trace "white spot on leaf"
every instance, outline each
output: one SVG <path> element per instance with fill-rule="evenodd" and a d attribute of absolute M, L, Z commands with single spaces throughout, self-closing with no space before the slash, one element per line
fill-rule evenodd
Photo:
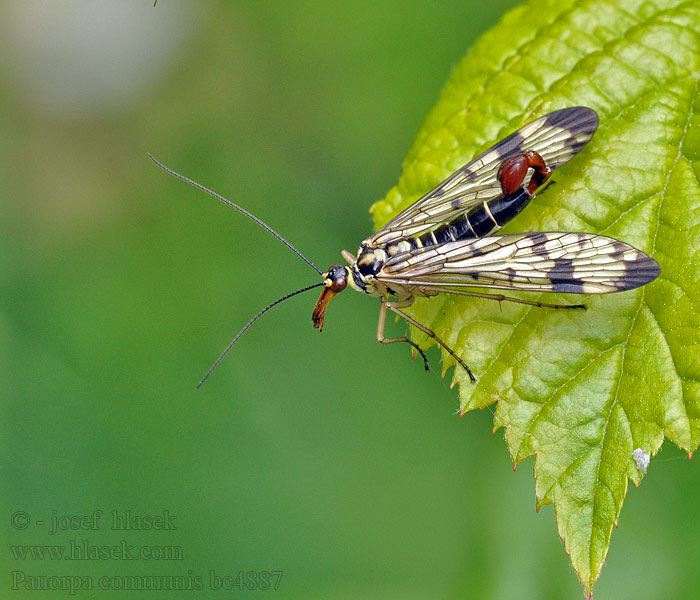
<path fill-rule="evenodd" d="M 633 457 L 637 465 L 637 467 L 643 474 L 647 474 L 647 469 L 650 462 L 650 455 L 640 448 L 638 448 L 633 451 Z"/>

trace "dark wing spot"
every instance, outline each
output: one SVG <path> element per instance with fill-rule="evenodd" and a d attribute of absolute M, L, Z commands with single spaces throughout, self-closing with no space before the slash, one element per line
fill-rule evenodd
<path fill-rule="evenodd" d="M 556 127 L 570 131 L 574 135 L 585 131 L 593 133 L 597 128 L 598 124 L 598 115 L 594 110 L 587 107 L 578 106 L 563 109 L 555 111 L 547 115 L 544 122 L 544 127 Z"/>
<path fill-rule="evenodd" d="M 536 233 L 535 234 L 531 234 L 527 237 L 532 241 L 533 246 L 543 245 L 547 242 L 549 238 L 546 233 Z"/>
<path fill-rule="evenodd" d="M 557 283 L 553 283 L 551 291 L 553 292 L 566 293 L 583 294 L 583 284 L 579 282 L 573 281 L 566 281 L 568 282 Z"/>
<path fill-rule="evenodd" d="M 512 140 L 510 140 L 509 147 L 514 147 L 517 151 L 521 151 L 523 147 L 524 138 L 522 134 L 518 132 L 512 135 Z M 507 153 L 511 155 L 511 151 Z M 501 157 L 505 154 L 501 153 Z"/>
<path fill-rule="evenodd" d="M 556 259 L 555 266 L 547 272 L 547 276 L 550 280 L 552 284 L 552 291 L 556 292 L 571 293 L 583 293 L 583 283 L 574 278 L 575 269 L 571 259 Z"/>

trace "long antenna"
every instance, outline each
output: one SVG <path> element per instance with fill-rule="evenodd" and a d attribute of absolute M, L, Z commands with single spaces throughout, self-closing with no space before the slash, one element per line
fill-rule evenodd
<path fill-rule="evenodd" d="M 292 297 L 314 288 L 324 286 L 325 282 L 319 282 L 296 291 L 276 300 L 263 309 L 254 316 L 239 332 L 213 364 L 195 388 L 199 389 L 211 374 L 219 365 L 230 350 L 238 341 L 241 337 L 252 325 L 258 319 L 269 310 L 278 304 Z"/>
<path fill-rule="evenodd" d="M 201 190 L 238 211 L 246 216 L 258 224 L 283 243 L 301 258 L 319 274 L 323 276 L 323 272 L 310 260 L 305 256 L 294 246 L 265 223 L 238 205 L 191 179 L 174 171 L 163 164 L 148 152 L 147 157 L 166 172 L 175 177 Z"/>

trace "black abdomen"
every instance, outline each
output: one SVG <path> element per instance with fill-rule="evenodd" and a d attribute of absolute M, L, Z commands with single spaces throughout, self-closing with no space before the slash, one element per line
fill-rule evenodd
<path fill-rule="evenodd" d="M 521 187 L 515 192 L 497 199 L 487 204 L 472 208 L 471 210 L 434 230 L 418 237 L 420 244 L 425 247 L 448 242 L 479 238 L 491 234 L 502 227 L 525 207 L 533 197 L 527 190 Z"/>

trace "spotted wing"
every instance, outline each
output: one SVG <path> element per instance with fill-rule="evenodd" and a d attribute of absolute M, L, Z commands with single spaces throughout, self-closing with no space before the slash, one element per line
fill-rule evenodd
<path fill-rule="evenodd" d="M 389 286 L 424 287 L 426 291 L 445 292 L 471 287 L 588 294 L 602 294 L 633 289 L 651 282 L 659 275 L 660 269 L 656 261 L 630 245 L 612 238 L 592 234 L 551 232 L 553 233 L 529 233 L 486 237 L 474 240 L 452 242 L 421 248 L 389 258 L 375 278 Z"/>
<path fill-rule="evenodd" d="M 407 237 L 417 236 L 430 230 L 444 222 L 449 221 L 475 206 L 492 201 L 504 195 L 496 176 L 500 167 L 507 158 L 531 151 L 537 152 L 552 171 L 565 163 L 578 153 L 591 138 L 597 128 L 598 120 L 596 111 L 586 107 L 571 107 L 550 113 L 531 122 L 499 142 L 444 180 L 435 188 L 403 211 L 362 244 L 372 247 L 380 247 Z"/>

